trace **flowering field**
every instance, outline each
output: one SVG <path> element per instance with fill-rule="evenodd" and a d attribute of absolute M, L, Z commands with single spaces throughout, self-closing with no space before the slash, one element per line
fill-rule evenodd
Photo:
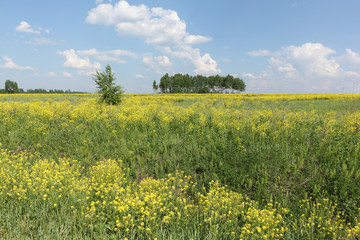
<path fill-rule="evenodd" d="M 226 95 L 126 95 L 120 106 L 104 106 L 96 103 L 96 95 L 0 95 L 0 238 L 11 239 L 33 238 L 62 239 L 70 238 L 111 239 L 360 239 L 360 231 L 360 95 L 325 95 L 317 94 L 295 95 L 236 94 Z"/>

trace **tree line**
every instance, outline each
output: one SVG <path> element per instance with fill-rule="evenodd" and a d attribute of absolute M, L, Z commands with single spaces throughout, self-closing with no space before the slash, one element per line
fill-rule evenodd
<path fill-rule="evenodd" d="M 23 88 L 19 88 L 17 82 L 8 80 L 6 80 L 5 83 L 5 87 L 4 89 L 0 89 L 0 93 L 6 93 L 10 94 L 17 93 L 82 93 L 80 92 L 76 92 L 69 90 L 71 89 L 67 90 L 50 89 L 48 90 L 40 88 L 34 89 L 27 89 L 25 92 Z"/>
<path fill-rule="evenodd" d="M 187 74 L 183 74 L 179 73 L 171 76 L 167 73 L 161 77 L 159 84 L 158 85 L 154 79 L 153 85 L 153 89 L 156 91 L 160 90 L 161 93 L 239 93 L 245 90 L 246 86 L 243 80 L 237 77 L 231 75 L 223 76 L 218 75 L 214 76 L 203 76 L 201 75 L 191 76 Z"/>

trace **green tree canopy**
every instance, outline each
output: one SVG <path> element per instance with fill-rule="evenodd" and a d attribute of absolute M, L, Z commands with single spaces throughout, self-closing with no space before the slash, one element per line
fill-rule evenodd
<path fill-rule="evenodd" d="M 115 105 L 120 103 L 123 91 L 122 92 L 122 87 L 120 86 L 115 85 L 115 80 L 114 73 L 112 73 L 111 68 L 108 64 L 104 72 L 95 71 L 97 73 L 93 75 L 93 79 L 95 82 L 99 91 L 101 94 L 100 98 L 100 102 L 103 102 L 109 105 Z"/>
<path fill-rule="evenodd" d="M 153 90 L 156 92 L 157 91 L 159 87 L 156 82 L 156 80 L 154 80 L 153 83 Z"/>
<path fill-rule="evenodd" d="M 213 76 L 201 76 L 203 75 L 190 76 L 186 73 L 185 75 L 180 73 L 170 76 L 166 73 L 160 80 L 159 86 L 162 93 L 212 93 L 235 92 L 239 93 L 245 91 L 246 86 L 243 80 L 230 74 L 224 77 L 219 75 Z"/>
<path fill-rule="evenodd" d="M 18 86 L 17 82 L 8 80 L 6 80 L 5 85 L 5 89 L 6 93 L 17 93 L 18 91 Z"/>

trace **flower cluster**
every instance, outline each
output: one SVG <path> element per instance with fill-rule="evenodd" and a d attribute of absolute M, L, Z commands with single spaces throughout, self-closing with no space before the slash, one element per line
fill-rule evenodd
<path fill-rule="evenodd" d="M 230 190 L 216 181 L 209 182 L 209 188 L 197 188 L 197 184 L 190 177 L 178 171 L 162 179 L 144 178 L 140 182 L 132 181 L 128 175 L 128 169 L 124 168 L 121 161 L 109 160 L 101 161 L 87 170 L 82 168 L 77 161 L 61 159 L 57 162 L 50 160 L 37 160 L 31 164 L 31 156 L 22 155 L 11 155 L 6 151 L 2 150 L 0 156 L 0 197 L 2 205 L 11 203 L 21 209 L 25 214 L 39 208 L 48 209 L 49 214 L 67 214 L 67 218 L 71 219 L 75 227 L 91 231 L 103 231 L 104 228 L 121 238 L 155 238 L 161 236 L 185 236 L 192 238 L 202 239 L 208 237 L 219 239 L 281 239 L 292 234 L 301 236 L 305 232 L 311 236 L 337 238 L 345 235 L 349 238 L 359 238 L 359 222 L 354 225 L 347 224 L 341 214 L 336 214 L 336 206 L 327 199 L 317 200 L 307 199 L 303 200 L 301 209 L 302 213 L 300 219 L 294 219 L 287 209 L 281 207 L 279 203 L 269 203 L 263 206 L 259 203 Z M 1 207 L 2 212 L 7 210 Z"/>

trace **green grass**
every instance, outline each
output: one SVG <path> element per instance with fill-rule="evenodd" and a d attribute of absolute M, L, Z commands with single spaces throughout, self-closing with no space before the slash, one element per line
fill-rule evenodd
<path fill-rule="evenodd" d="M 218 95 L 127 95 L 119 107 L 107 107 L 95 105 L 92 95 L 52 95 L 16 96 L 0 95 L 0 140 L 2 147 L 14 154 L 25 152 L 34 154 L 27 160 L 34 163 L 40 159 L 58 159 L 64 157 L 77 160 L 84 169 L 80 172 L 86 175 L 89 169 L 100 161 L 106 159 L 121 159 L 128 172 L 129 181 L 138 183 L 149 177 L 160 179 L 177 170 L 183 171 L 197 182 L 195 192 L 203 193 L 209 190 L 211 180 L 217 180 L 233 191 L 242 194 L 259 203 L 261 208 L 273 200 L 288 209 L 294 217 L 288 221 L 300 220 L 304 211 L 301 207 L 303 199 L 328 199 L 337 204 L 334 210 L 344 221 L 355 224 L 359 216 L 360 196 L 360 117 L 359 113 L 360 102 L 357 98 L 337 99 L 315 99 L 293 100 L 286 99 L 262 100 L 254 96 L 237 95 L 233 97 Z M 80 232 L 72 230 L 74 223 L 65 219 L 72 219 L 65 214 L 60 216 L 52 214 L 43 236 L 67 236 L 83 238 Z M 6 225 L 14 227 L 14 235 L 7 237 L 17 239 L 16 230 L 22 227 L 21 212 L 15 215 L 17 219 L 11 218 L 9 210 L 1 216 L 2 221 L 13 221 Z M 293 229 L 286 238 L 301 238 L 305 237 Z M 47 222 L 37 221 L 35 229 L 39 230 Z M 20 210 L 8 202 L 7 208 L 15 212 Z M 35 214 L 31 212 L 23 218 L 32 219 Z M 173 233 L 167 236 L 179 237 L 181 233 Z M 321 233 L 310 238 L 321 239 Z M 44 213 L 35 213 L 45 217 L 46 213 L 42 207 Z M 55 228 L 60 222 L 63 229 Z M 107 236 L 105 231 L 98 236 Z M 34 238 L 45 238 L 39 234 Z M 87 238 L 95 237 L 88 233 Z"/>

